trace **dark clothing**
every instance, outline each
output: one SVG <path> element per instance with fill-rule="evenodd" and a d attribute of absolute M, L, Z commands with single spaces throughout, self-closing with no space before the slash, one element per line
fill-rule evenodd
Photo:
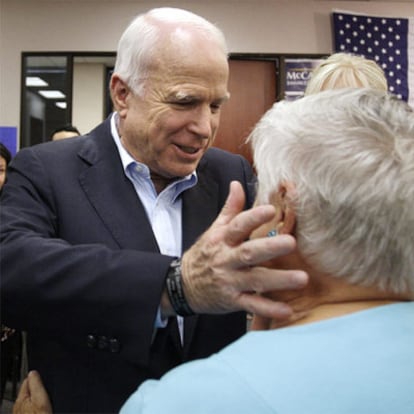
<path fill-rule="evenodd" d="M 0 343 L 0 352 L 1 362 L 0 366 L 1 382 L 0 407 L 5 397 L 5 393 L 7 381 L 11 381 L 11 398 L 15 399 L 17 395 L 18 383 L 20 380 L 20 376 L 22 356 L 22 333 L 10 330 L 1 324 L 2 332 L 2 339 Z"/>
<path fill-rule="evenodd" d="M 1 220 L 1 266 L 2 320 L 10 326 L 28 331 L 29 369 L 37 369 L 42 376 L 56 413 L 117 412 L 130 393 L 145 379 L 159 376 L 181 362 L 210 355 L 240 336 L 245 330 L 245 315 L 241 313 L 218 316 L 197 315 L 185 319 L 184 345 L 182 350 L 176 335 L 169 332 L 169 328 L 159 330 L 158 336 L 151 345 L 155 319 L 167 270 L 172 258 L 161 254 L 144 209 L 130 181 L 125 176 L 116 146 L 110 134 L 109 118 L 87 136 L 43 144 L 21 150 L 10 164 L 8 179 L 2 197 Z M 216 149 L 209 149 L 197 168 L 198 184 L 183 193 L 183 251 L 189 248 L 200 234 L 208 228 L 223 206 L 232 180 L 241 181 L 247 194 L 247 207 L 253 202 L 254 178 L 250 165 L 241 157 Z"/>

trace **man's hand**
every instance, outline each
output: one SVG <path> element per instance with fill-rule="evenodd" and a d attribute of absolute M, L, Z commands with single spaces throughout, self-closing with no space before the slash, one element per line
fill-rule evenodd
<path fill-rule="evenodd" d="M 30 371 L 21 386 L 17 398 L 13 407 L 13 414 L 52 414 L 52 409 L 50 401 L 39 374 L 35 371 Z"/>
<path fill-rule="evenodd" d="M 275 301 L 257 294 L 270 291 L 303 288 L 307 282 L 307 273 L 300 271 L 274 270 L 259 265 L 265 261 L 291 252 L 295 247 L 295 241 L 293 237 L 285 235 L 247 240 L 251 232 L 274 217 L 275 209 L 270 205 L 257 206 L 247 211 L 243 211 L 245 196 L 240 183 L 232 181 L 228 198 L 220 214 L 213 224 L 182 257 L 182 280 L 186 298 L 191 308 L 197 313 L 224 313 L 243 310 L 266 317 L 284 320 L 291 316 L 291 308 L 286 304 Z"/>

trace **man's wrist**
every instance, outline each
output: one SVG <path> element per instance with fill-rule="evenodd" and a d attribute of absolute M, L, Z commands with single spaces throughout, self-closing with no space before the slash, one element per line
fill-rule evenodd
<path fill-rule="evenodd" d="M 171 263 L 167 273 L 166 284 L 166 290 L 172 307 L 177 315 L 184 316 L 189 316 L 194 315 L 194 312 L 189 305 L 185 297 L 184 290 L 182 282 L 181 265 L 181 259 L 174 259 Z"/>

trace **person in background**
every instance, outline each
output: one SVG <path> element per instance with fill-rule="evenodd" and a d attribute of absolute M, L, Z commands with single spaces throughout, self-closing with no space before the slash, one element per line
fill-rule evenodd
<path fill-rule="evenodd" d="M 51 141 L 55 141 L 68 138 L 79 136 L 81 135 L 79 131 L 76 127 L 69 124 L 63 126 L 56 129 L 51 133 L 51 138 L 50 136 Z"/>
<path fill-rule="evenodd" d="M 1 324 L 1 338 L 0 342 L 1 372 L 0 404 L 1 406 L 3 399 L 7 381 L 9 379 L 13 380 L 13 385 L 17 387 L 17 380 L 20 375 L 19 363 L 21 359 L 21 348 L 22 344 L 21 339 L 21 333 L 5 325 Z M 7 168 L 12 158 L 11 152 L 9 150 L 3 143 L 0 143 L 0 194 L 6 181 L 7 172 Z"/>
<path fill-rule="evenodd" d="M 180 366 L 158 380 L 150 380 L 141 385 L 121 409 L 121 414 L 195 413 L 265 413 L 406 414 L 414 412 L 414 355 L 412 351 L 414 340 L 414 277 L 413 273 L 414 225 L 414 114 L 407 104 L 382 91 L 360 88 L 321 92 L 295 101 L 276 103 L 258 123 L 250 137 L 258 176 L 257 205 L 272 203 L 277 211 L 274 218 L 252 233 L 251 238 L 277 238 L 290 233 L 297 241 L 297 248 L 291 254 L 266 262 L 267 267 L 289 269 L 301 268 L 309 274 L 309 283 L 304 291 L 272 292 L 270 298 L 291 304 L 296 317 L 287 323 L 255 315 L 252 324 L 253 330 L 214 356 Z"/>
<path fill-rule="evenodd" d="M 6 146 L 2 143 L 0 143 L 0 193 L 3 186 L 4 184 L 6 179 L 6 175 L 7 167 L 10 162 L 12 157 L 10 152 Z"/>
<path fill-rule="evenodd" d="M 219 124 L 221 108 L 229 97 L 227 86 L 229 73 L 226 44 L 222 33 L 208 21 L 188 11 L 171 8 L 159 8 L 139 16 L 128 26 L 120 40 L 110 87 L 115 113 L 90 133 L 87 140 L 71 139 L 21 149 L 10 165 L 9 176 L 2 198 L 1 220 L 2 316 L 9 325 L 28 332 L 29 369 L 40 373 L 56 413 L 118 412 L 125 400 L 141 382 L 149 378 L 158 378 L 172 368 L 186 361 L 209 356 L 241 336 L 246 330 L 246 311 L 283 320 L 291 316 L 290 306 L 261 296 L 257 292 L 290 288 L 304 289 L 308 276 L 302 271 L 268 269 L 260 265 L 263 261 L 290 252 L 296 244 L 292 236 L 247 240 L 251 231 L 275 216 L 274 206 L 250 208 L 253 201 L 256 181 L 251 166 L 240 156 L 211 147 Z"/>
<path fill-rule="evenodd" d="M 368 87 L 384 91 L 388 91 L 388 85 L 387 80 L 383 71 L 379 65 L 375 61 L 367 59 L 361 56 L 344 53 L 335 53 L 330 56 L 321 63 L 312 71 L 311 76 L 307 84 L 305 91 L 305 95 L 317 93 L 324 90 L 351 87 Z"/>

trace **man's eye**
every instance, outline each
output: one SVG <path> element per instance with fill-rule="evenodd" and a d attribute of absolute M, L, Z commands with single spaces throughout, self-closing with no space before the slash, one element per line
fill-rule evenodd
<path fill-rule="evenodd" d="M 190 107 L 194 105 L 196 103 L 193 101 L 174 101 L 170 103 L 175 106 L 184 108 L 186 107 Z"/>
<path fill-rule="evenodd" d="M 211 104 L 210 106 L 212 113 L 218 113 L 216 112 L 220 111 L 221 107 L 221 104 Z"/>

